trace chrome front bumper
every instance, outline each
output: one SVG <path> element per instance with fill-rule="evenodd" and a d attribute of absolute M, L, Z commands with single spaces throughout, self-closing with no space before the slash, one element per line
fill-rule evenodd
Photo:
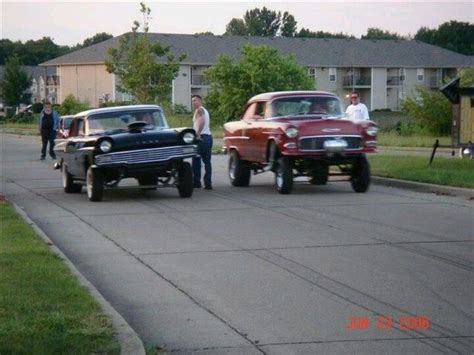
<path fill-rule="evenodd" d="M 142 149 L 137 150 L 116 152 L 99 155 L 95 157 L 95 163 L 97 166 L 118 165 L 129 165 L 165 162 L 173 159 L 182 158 L 188 158 L 197 155 L 197 145 L 183 145 L 181 146 L 176 146 L 156 148 Z"/>

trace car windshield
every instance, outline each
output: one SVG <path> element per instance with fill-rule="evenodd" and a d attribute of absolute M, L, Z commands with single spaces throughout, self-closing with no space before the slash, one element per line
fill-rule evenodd
<path fill-rule="evenodd" d="M 134 111 L 121 111 L 101 113 L 89 116 L 88 121 L 88 135 L 95 135 L 116 133 L 128 130 L 128 125 L 132 123 L 140 121 L 148 123 L 148 124 L 157 128 L 167 128 L 168 126 L 165 118 L 161 110 L 138 110 Z"/>
<path fill-rule="evenodd" d="M 279 98 L 274 100 L 271 105 L 271 113 L 272 117 L 289 116 L 299 116 L 314 115 L 337 117 L 343 117 L 343 113 L 340 101 L 337 97 L 321 96 L 293 96 L 289 97 Z"/>

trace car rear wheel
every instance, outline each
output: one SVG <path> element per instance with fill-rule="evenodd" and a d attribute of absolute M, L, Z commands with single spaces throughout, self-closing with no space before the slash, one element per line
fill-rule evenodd
<path fill-rule="evenodd" d="M 191 197 L 193 193 L 193 176 L 191 167 L 190 163 L 186 162 L 182 162 L 179 166 L 177 172 L 177 186 L 180 197 L 185 198 Z"/>
<path fill-rule="evenodd" d="M 67 165 L 63 162 L 61 167 L 62 179 L 63 187 L 65 192 L 68 193 L 80 193 L 82 190 L 82 184 L 80 184 L 74 183 L 74 181 L 71 174 L 69 173 L 67 169 Z"/>
<path fill-rule="evenodd" d="M 287 194 L 291 193 L 293 186 L 293 170 L 291 162 L 289 158 L 285 156 L 282 157 L 277 160 L 277 165 L 275 173 L 275 184 L 278 192 L 282 194 Z"/>
<path fill-rule="evenodd" d="M 96 169 L 92 169 L 90 166 L 87 171 L 86 178 L 87 194 L 90 201 L 97 202 L 102 201 L 103 197 L 104 185 L 103 176 L 100 170 Z"/>
<path fill-rule="evenodd" d="M 366 192 L 368 190 L 370 183 L 370 168 L 369 163 L 365 155 L 364 157 L 357 158 L 352 167 L 351 176 L 351 184 L 354 191 L 360 193 Z"/>
<path fill-rule="evenodd" d="M 142 176 L 137 179 L 140 186 L 155 185 L 159 184 L 158 183 L 158 177 L 155 175 L 144 175 L 146 176 Z M 156 187 L 143 187 L 142 190 L 145 191 L 150 191 L 155 190 L 158 188 Z"/>
<path fill-rule="evenodd" d="M 233 186 L 240 187 L 244 187 L 248 186 L 250 182 L 251 170 L 249 165 L 244 161 L 240 159 L 237 152 L 234 149 L 230 154 L 228 165 L 228 174 L 230 181 Z"/>
<path fill-rule="evenodd" d="M 311 184 L 316 185 L 323 185 L 327 184 L 329 173 L 329 166 L 324 164 L 318 164 L 312 169 L 310 173 L 311 175 L 309 180 Z"/>

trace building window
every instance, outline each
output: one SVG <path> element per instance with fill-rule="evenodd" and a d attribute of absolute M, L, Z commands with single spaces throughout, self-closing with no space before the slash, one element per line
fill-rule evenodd
<path fill-rule="evenodd" d="M 314 80 L 315 78 L 316 80 L 316 68 L 310 68 L 312 67 L 308 68 L 308 76 Z"/>
<path fill-rule="evenodd" d="M 406 76 L 405 68 L 400 68 L 399 71 L 399 77 L 400 81 L 404 81 Z"/>
<path fill-rule="evenodd" d="M 424 69 L 420 68 L 422 69 L 417 69 L 417 81 L 419 82 L 423 82 L 424 80 Z"/>
<path fill-rule="evenodd" d="M 329 68 L 329 81 L 331 82 L 335 82 L 336 80 L 336 68 Z"/>

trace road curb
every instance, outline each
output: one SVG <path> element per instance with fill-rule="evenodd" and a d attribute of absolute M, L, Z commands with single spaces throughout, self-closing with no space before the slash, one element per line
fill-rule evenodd
<path fill-rule="evenodd" d="M 372 176 L 371 179 L 374 184 L 393 187 L 402 188 L 408 189 L 420 192 L 424 192 L 447 195 L 465 197 L 470 199 L 474 198 L 474 189 L 463 188 L 446 186 L 433 184 L 423 183 L 397 179 L 380 177 L 376 176 Z"/>
<path fill-rule="evenodd" d="M 9 201 L 25 221 L 29 225 L 30 225 L 41 238 L 48 246 L 50 250 L 60 258 L 67 266 L 73 275 L 78 279 L 80 284 L 85 287 L 94 298 L 98 302 L 105 314 L 109 316 L 114 326 L 121 349 L 121 354 L 145 355 L 145 351 L 143 343 L 136 333 L 126 321 L 112 306 L 102 295 L 85 277 L 74 265 L 58 247 L 56 247 L 49 237 L 30 219 L 24 210 L 14 203 Z"/>

